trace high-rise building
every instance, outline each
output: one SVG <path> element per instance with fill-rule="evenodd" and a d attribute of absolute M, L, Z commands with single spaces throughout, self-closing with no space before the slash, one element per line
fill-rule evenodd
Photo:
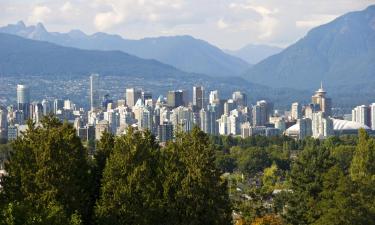
<path fill-rule="evenodd" d="M 151 99 L 152 101 L 152 93 L 148 91 L 142 91 L 141 96 L 142 101 L 145 103 L 147 99 L 148 100 Z"/>
<path fill-rule="evenodd" d="M 61 99 L 55 99 L 54 102 L 53 111 L 55 115 L 56 115 L 59 110 L 63 110 L 64 106 L 64 101 Z"/>
<path fill-rule="evenodd" d="M 375 130 L 375 103 L 372 103 L 370 106 L 370 111 L 371 117 L 370 115 L 371 121 L 371 129 L 374 130 Z"/>
<path fill-rule="evenodd" d="M 217 121 L 216 121 L 218 117 L 217 114 L 217 107 L 218 106 L 209 104 L 208 106 L 207 104 L 207 110 L 203 109 L 201 109 L 199 113 L 200 121 L 200 126 L 201 130 L 208 134 L 218 135 L 218 125 Z"/>
<path fill-rule="evenodd" d="M 312 96 L 312 103 L 315 104 L 319 105 L 321 111 L 325 114 L 326 117 L 331 116 L 332 102 L 330 98 L 326 97 L 326 93 L 327 93 L 323 88 L 323 86 L 321 82 L 321 87 L 314 93 L 316 94 Z"/>
<path fill-rule="evenodd" d="M 98 122 L 95 127 L 95 138 L 96 140 L 100 140 L 102 136 L 102 135 L 105 131 L 109 132 L 109 125 L 108 121 L 104 120 L 102 120 Z"/>
<path fill-rule="evenodd" d="M 204 88 L 201 86 L 194 86 L 193 89 L 193 105 L 197 110 L 198 111 L 204 108 Z"/>
<path fill-rule="evenodd" d="M 128 107 L 132 107 L 136 104 L 137 100 L 142 98 L 142 93 L 141 91 L 134 88 L 127 88 L 126 91 L 126 104 Z"/>
<path fill-rule="evenodd" d="M 370 127 L 372 126 L 371 116 L 372 116 L 371 110 L 372 110 L 371 106 L 369 107 L 365 105 L 355 107 L 352 111 L 352 121 L 357 122 L 359 123 L 367 126 Z"/>
<path fill-rule="evenodd" d="M 294 120 L 300 119 L 302 116 L 302 111 L 301 106 L 298 102 L 294 102 L 293 104 L 292 102 L 291 111 L 291 119 Z"/>
<path fill-rule="evenodd" d="M 170 120 L 174 126 L 174 130 L 177 130 L 186 132 L 191 131 L 194 125 L 194 116 L 192 110 L 189 108 L 181 106 L 178 107 L 172 110 L 172 114 L 170 116 Z"/>
<path fill-rule="evenodd" d="M 182 90 L 179 90 L 175 91 L 169 91 L 167 95 L 167 106 L 171 108 L 174 108 L 185 105 L 184 104 L 184 92 Z"/>
<path fill-rule="evenodd" d="M 29 87 L 25 85 L 20 84 L 18 85 L 17 86 L 17 102 L 18 110 L 22 110 L 24 118 L 23 119 L 25 120 L 29 118 L 30 116 L 30 91 Z"/>
<path fill-rule="evenodd" d="M 105 94 L 102 99 L 102 104 L 101 104 L 103 109 L 107 110 L 108 109 L 108 105 L 112 103 L 113 103 L 113 101 L 110 96 L 109 94 Z"/>
<path fill-rule="evenodd" d="M 253 126 L 262 126 L 266 125 L 269 121 L 269 119 L 272 114 L 273 108 L 273 104 L 265 101 L 266 100 L 261 100 L 260 102 L 259 100 L 255 106 L 253 106 L 253 117 L 252 115 L 253 121 Z"/>
<path fill-rule="evenodd" d="M 247 95 L 244 93 L 239 91 L 235 91 L 234 93 L 233 91 L 232 97 L 233 101 L 237 104 L 235 105 L 242 106 L 247 106 Z"/>
<path fill-rule="evenodd" d="M 42 103 L 43 111 L 43 115 L 45 116 L 51 113 L 52 111 L 51 102 L 49 100 L 45 99 L 43 99 L 41 105 Z"/>
<path fill-rule="evenodd" d="M 228 99 L 224 104 L 224 114 L 228 115 L 231 113 L 229 112 L 236 108 L 236 105 L 233 99 Z"/>
<path fill-rule="evenodd" d="M 135 105 L 132 109 L 134 116 L 137 121 L 138 129 L 140 130 L 144 130 L 148 129 L 148 130 L 152 131 L 153 114 L 151 107 L 147 106 L 146 107 L 141 99 L 138 99 L 137 103 Z"/>
<path fill-rule="evenodd" d="M 324 112 L 321 111 L 313 114 L 312 125 L 312 136 L 315 138 L 323 139 L 330 136 L 334 135 L 333 126 L 333 121 L 331 118 L 325 117 L 325 116 Z"/>
<path fill-rule="evenodd" d="M 32 105 L 33 108 L 32 113 L 32 118 L 35 123 L 39 123 L 41 120 L 43 116 L 43 107 L 41 103 L 37 102 L 33 102 Z"/>
<path fill-rule="evenodd" d="M 304 138 L 312 136 L 312 123 L 311 119 L 307 118 L 302 118 L 304 119 L 297 119 L 297 123 L 299 126 L 299 132 L 298 139 L 304 139 Z"/>
<path fill-rule="evenodd" d="M 99 75 L 97 74 L 91 74 L 90 77 L 90 101 L 91 111 L 94 111 L 100 107 L 100 94 L 99 90 L 100 86 L 99 79 Z"/>
<path fill-rule="evenodd" d="M 0 106 L 0 141 L 8 139 L 8 123 L 7 119 L 8 113 L 7 108 L 3 106 Z"/>
<path fill-rule="evenodd" d="M 173 125 L 169 122 L 166 121 L 162 123 L 164 124 L 158 125 L 157 130 L 157 136 L 159 141 L 161 142 L 165 142 L 169 141 L 173 139 Z"/>
<path fill-rule="evenodd" d="M 209 95 L 209 104 L 218 104 L 220 100 L 219 98 L 219 94 L 218 90 L 213 90 L 215 91 L 211 91 Z"/>

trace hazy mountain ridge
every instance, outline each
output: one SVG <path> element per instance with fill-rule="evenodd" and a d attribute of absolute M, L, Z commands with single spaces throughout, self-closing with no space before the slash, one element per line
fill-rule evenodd
<path fill-rule="evenodd" d="M 0 32 L 17 35 L 26 38 L 37 40 L 46 41 L 64 46 L 92 50 L 119 50 L 146 59 L 154 59 L 166 64 L 171 65 L 181 70 L 188 72 L 201 73 L 216 76 L 235 76 L 244 72 L 250 66 L 244 60 L 228 54 L 216 47 L 203 40 L 196 39 L 190 36 L 176 36 L 168 37 L 146 38 L 138 40 L 132 40 L 124 39 L 118 35 L 113 35 L 99 32 L 91 35 L 87 35 L 79 30 L 73 30 L 67 33 L 48 32 L 40 22 L 34 26 L 27 26 L 21 21 L 16 24 L 11 24 L 7 26 L 0 28 Z"/>
<path fill-rule="evenodd" d="M 27 39 L 14 35 L 1 33 L 0 38 L 0 95 L 6 96 L 9 101 L 15 92 L 9 89 L 9 84 L 14 87 L 18 82 L 31 83 L 36 96 L 44 96 L 58 93 L 58 96 L 62 96 L 65 89 L 72 89 L 80 95 L 67 96 L 81 104 L 86 104 L 87 98 L 81 98 L 87 92 L 81 89 L 83 84 L 88 85 L 88 81 L 84 81 L 90 73 L 99 73 L 104 80 L 103 89 L 110 92 L 117 97 L 122 96 L 124 87 L 139 87 L 150 90 L 156 94 L 165 93 L 169 90 L 178 89 L 190 90 L 193 85 L 203 85 L 208 90 L 219 90 L 221 97 L 225 98 L 236 90 L 245 91 L 249 96 L 249 100 L 254 102 L 258 99 L 263 98 L 275 101 L 279 104 L 285 104 L 297 95 L 302 99 L 306 92 L 289 89 L 276 89 L 252 83 L 240 77 L 231 78 L 217 77 L 213 78 L 207 75 L 201 74 L 187 73 L 168 65 L 163 64 L 155 60 L 146 60 L 118 51 L 85 50 L 61 46 L 47 42 Z"/>
<path fill-rule="evenodd" d="M 237 50 L 226 50 L 227 53 L 238 57 L 246 61 L 250 64 L 256 64 L 270 56 L 280 53 L 283 49 L 283 48 L 278 47 L 274 46 L 266 45 L 249 44 Z"/>
<path fill-rule="evenodd" d="M 253 82 L 272 86 L 273 87 L 287 87 L 303 89 L 310 89 L 317 86 L 321 80 L 328 86 L 349 86 L 370 83 L 375 81 L 375 6 L 370 6 L 365 10 L 346 14 L 329 23 L 313 29 L 303 38 L 280 53 L 266 59 L 249 69 L 244 75 Z"/>
<path fill-rule="evenodd" d="M 48 75 L 52 76 L 63 75 L 76 75 L 74 76 L 86 75 L 91 72 L 104 73 L 114 75 L 134 76 L 141 75 L 147 77 L 156 77 L 162 74 L 165 76 L 194 76 L 179 70 L 171 66 L 163 64 L 155 60 L 148 60 L 139 58 L 120 51 L 108 51 L 86 50 L 60 46 L 48 42 L 31 40 L 12 35 L 2 33 L 0 36 L 0 73 L 4 75 L 31 74 L 29 75 Z"/>

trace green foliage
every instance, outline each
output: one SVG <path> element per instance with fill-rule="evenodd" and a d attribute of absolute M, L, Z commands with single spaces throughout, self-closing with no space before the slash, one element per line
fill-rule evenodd
<path fill-rule="evenodd" d="M 113 152 L 108 159 L 103 176 L 101 194 L 96 209 L 96 216 L 99 224 L 229 224 L 231 220 L 230 213 L 231 213 L 226 184 L 220 177 L 220 172 L 215 168 L 214 148 L 210 143 L 207 135 L 195 128 L 191 133 L 181 133 L 177 135 L 177 141 L 169 144 L 166 148 L 160 149 L 153 136 L 148 132 L 136 132 L 129 130 L 127 135 L 116 139 Z"/>
<path fill-rule="evenodd" d="M 45 117 L 42 122 L 42 127 L 37 127 L 30 121 L 29 126 L 23 137 L 12 142 L 12 150 L 10 160 L 5 166 L 8 175 L 4 179 L 0 206 L 6 210 L 3 215 L 10 224 L 69 224 L 70 217 L 75 213 L 88 222 L 89 209 L 86 204 L 89 202 L 90 184 L 90 169 L 87 162 L 86 156 L 87 154 L 75 132 L 72 126 L 65 123 L 63 124 L 53 117 Z"/>
<path fill-rule="evenodd" d="M 375 193 L 374 166 L 374 139 L 369 137 L 364 130 L 359 130 L 359 142 L 356 147 L 352 145 L 352 139 L 346 137 L 342 139 L 332 138 L 320 143 L 310 143 L 308 147 L 304 149 L 298 157 L 298 159 L 293 165 L 289 181 L 293 192 L 289 196 L 289 200 L 286 201 L 286 213 L 285 218 L 289 224 L 315 224 L 319 225 L 328 224 L 375 224 L 375 208 L 374 199 Z"/>
<path fill-rule="evenodd" d="M 375 143 L 374 139 L 369 139 L 369 137 L 366 131 L 362 129 L 359 132 L 359 140 L 356 151 L 355 152 L 353 157 L 353 161 L 350 168 L 350 175 L 353 180 L 357 181 L 370 178 L 371 180 L 371 176 L 375 174 Z"/>
<path fill-rule="evenodd" d="M 171 143 L 167 148 L 167 161 L 169 162 L 167 168 L 167 181 L 164 185 L 168 199 L 167 204 L 172 206 L 172 212 L 169 218 L 170 224 L 230 224 L 231 220 L 231 211 L 226 182 L 220 178 L 220 173 L 216 168 L 214 163 L 215 159 L 215 149 L 210 143 L 207 135 L 195 127 L 192 132 L 178 135 L 175 143 Z M 177 178 L 174 183 L 170 181 Z M 175 176 L 180 169 L 179 175 Z"/>
<path fill-rule="evenodd" d="M 112 155 L 109 158 L 103 174 L 101 195 L 95 210 L 98 224 L 157 224 L 162 218 L 161 203 L 162 189 L 161 177 L 159 162 L 160 153 L 159 146 L 149 132 L 142 133 L 134 131 L 130 129 L 127 135 L 121 137 L 116 140 Z"/>

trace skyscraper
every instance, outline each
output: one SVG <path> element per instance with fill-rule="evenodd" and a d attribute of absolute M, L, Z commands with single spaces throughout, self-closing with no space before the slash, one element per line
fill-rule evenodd
<path fill-rule="evenodd" d="M 321 112 L 313 113 L 312 126 L 312 136 L 315 138 L 323 139 L 325 138 L 333 135 L 333 121 L 331 118 L 325 117 L 324 112 L 320 111 Z"/>
<path fill-rule="evenodd" d="M 204 90 L 202 86 L 194 86 L 193 89 L 193 105 L 197 110 L 198 111 L 203 108 L 204 108 Z"/>
<path fill-rule="evenodd" d="M 219 102 L 219 94 L 218 90 L 213 90 L 215 91 L 211 91 L 209 95 L 209 103 L 212 104 L 218 104 Z"/>
<path fill-rule="evenodd" d="M 302 115 L 302 110 L 300 104 L 298 102 L 294 102 L 293 104 L 292 102 L 291 111 L 291 119 L 294 120 L 300 119 Z"/>
<path fill-rule="evenodd" d="M 91 111 L 94 111 L 100 107 L 100 101 L 99 84 L 99 75 L 97 74 L 91 74 L 90 77 L 90 101 Z"/>
<path fill-rule="evenodd" d="M 324 116 L 331 116 L 331 114 L 332 102 L 330 98 L 326 97 L 326 93 L 328 93 L 323 89 L 323 85 L 321 82 L 321 87 L 314 93 L 316 94 L 312 96 L 312 103 L 320 106 L 320 111 L 324 112 Z"/>
<path fill-rule="evenodd" d="M 370 110 L 371 116 L 370 115 L 371 119 L 371 129 L 374 130 L 375 130 L 375 103 L 372 103 L 370 106 Z"/>
<path fill-rule="evenodd" d="M 175 91 L 169 91 L 167 95 L 167 106 L 171 108 L 174 108 L 185 105 L 184 104 L 184 92 L 182 90 L 179 90 Z"/>
<path fill-rule="evenodd" d="M 57 114 L 58 109 L 59 110 L 63 110 L 64 106 L 64 100 L 60 99 L 55 99 L 54 101 L 53 110 L 54 114 Z"/>
<path fill-rule="evenodd" d="M 161 142 L 165 142 L 169 141 L 173 139 L 173 125 L 169 122 L 162 122 L 164 123 L 160 125 L 159 124 L 157 128 L 157 132 L 158 140 Z"/>
<path fill-rule="evenodd" d="M 372 116 L 372 106 L 369 107 L 365 105 L 355 107 L 352 111 L 352 121 L 357 122 L 370 127 L 372 126 L 372 120 L 371 122 Z"/>
<path fill-rule="evenodd" d="M 43 99 L 41 105 L 42 103 L 43 111 L 43 115 L 45 116 L 52 112 L 52 109 L 50 101 L 46 100 L 48 99 Z"/>
<path fill-rule="evenodd" d="M 8 138 L 8 125 L 7 118 L 8 112 L 6 107 L 0 105 L 0 141 L 5 140 Z"/>
<path fill-rule="evenodd" d="M 258 101 L 256 105 L 253 108 L 253 126 L 263 126 L 269 122 L 269 118 L 272 114 L 273 108 L 273 104 L 264 100 L 260 100 L 262 101 Z"/>
<path fill-rule="evenodd" d="M 127 88 L 126 91 L 126 104 L 128 107 L 132 107 L 136 104 L 137 100 L 142 98 L 142 92 L 139 90 L 134 89 L 136 88 Z"/>
<path fill-rule="evenodd" d="M 18 110 L 22 110 L 24 118 L 22 119 L 28 119 L 30 115 L 29 107 L 30 103 L 30 92 L 29 87 L 25 85 L 20 84 L 18 85 L 17 86 L 17 102 Z"/>
<path fill-rule="evenodd" d="M 239 91 L 235 91 L 234 93 L 233 91 L 232 97 L 233 101 L 237 104 L 235 105 L 242 106 L 247 106 L 247 95 L 244 93 Z"/>

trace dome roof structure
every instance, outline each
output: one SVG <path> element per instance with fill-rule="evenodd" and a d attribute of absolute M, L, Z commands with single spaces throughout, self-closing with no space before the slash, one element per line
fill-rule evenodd
<path fill-rule="evenodd" d="M 369 130 L 371 129 L 367 126 L 357 122 L 345 120 L 336 119 L 332 119 L 333 121 L 333 130 L 336 131 L 350 131 L 362 129 Z M 299 132 L 300 126 L 299 128 L 299 124 L 294 124 L 294 125 L 290 127 L 286 130 L 287 134 L 289 132 Z"/>
<path fill-rule="evenodd" d="M 367 126 L 357 122 L 345 120 L 333 119 L 333 124 L 334 130 L 356 130 L 361 129 L 361 128 L 366 130 L 370 130 L 371 129 Z"/>

